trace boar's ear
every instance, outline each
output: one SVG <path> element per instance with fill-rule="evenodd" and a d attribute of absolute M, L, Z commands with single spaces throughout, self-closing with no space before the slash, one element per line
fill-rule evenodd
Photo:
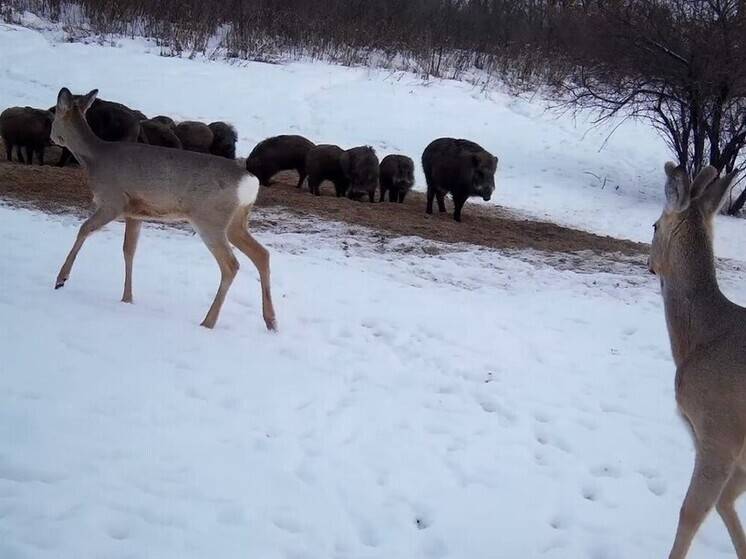
<path fill-rule="evenodd" d="M 494 156 L 492 156 L 493 163 L 495 167 L 497 166 L 499 159 L 498 161 L 498 157 Z"/>
<path fill-rule="evenodd" d="M 84 115 L 91 106 L 96 98 L 98 91 L 96 88 L 84 96 L 78 101 L 78 106 Z"/>
<path fill-rule="evenodd" d="M 58 93 L 57 104 L 55 109 L 60 111 L 65 112 L 71 109 L 73 104 L 73 98 L 71 93 L 68 88 L 63 87 Z"/>

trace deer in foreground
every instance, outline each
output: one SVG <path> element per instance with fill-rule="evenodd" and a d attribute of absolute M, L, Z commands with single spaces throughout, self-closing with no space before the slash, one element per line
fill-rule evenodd
<path fill-rule="evenodd" d="M 82 225 L 74 244 L 57 277 L 55 288 L 60 289 L 67 280 L 76 257 L 87 237 L 120 216 L 125 218 L 124 256 L 125 264 L 125 281 L 122 302 L 132 303 L 132 266 L 142 220 L 170 221 L 177 220 L 189 221 L 217 261 L 221 274 L 221 280 L 213 302 L 201 325 L 210 328 L 214 327 L 226 295 L 239 267 L 230 245 L 234 245 L 252 261 L 258 270 L 261 284 L 263 318 L 268 329 L 276 329 L 275 315 L 271 298 L 269 252 L 250 235 L 247 229 L 248 216 L 257 196 L 259 184 L 257 179 L 230 160 L 205 154 L 134 143 L 110 142 L 98 139 L 83 117 L 97 96 L 97 89 L 75 99 L 66 87 L 59 92 L 51 136 L 56 143 L 69 149 L 87 170 L 96 210 Z"/>
<path fill-rule="evenodd" d="M 746 559 L 746 538 L 734 506 L 736 500 L 746 489 L 746 319 L 746 309 L 733 303 L 722 294 L 717 283 L 712 242 L 713 220 L 736 173 L 731 172 L 719 179 L 715 167 L 705 167 L 692 182 L 683 169 L 670 162 L 665 165 L 667 180 L 665 188 L 666 204 L 662 214 L 656 223 L 649 261 L 650 270 L 659 277 L 673 357 L 676 366 L 675 393 L 679 410 L 691 428 L 696 452 L 694 471 L 682 506 L 670 559 L 684 559 L 694 536 L 708 513 L 715 507 L 727 528 L 739 559 Z"/>

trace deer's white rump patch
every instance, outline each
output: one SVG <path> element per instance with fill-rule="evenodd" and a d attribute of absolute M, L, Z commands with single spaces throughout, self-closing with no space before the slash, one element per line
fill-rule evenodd
<path fill-rule="evenodd" d="M 259 180 L 254 176 L 250 174 L 246 174 L 238 183 L 237 194 L 240 206 L 245 206 L 253 204 L 256 200 L 259 188 Z"/>

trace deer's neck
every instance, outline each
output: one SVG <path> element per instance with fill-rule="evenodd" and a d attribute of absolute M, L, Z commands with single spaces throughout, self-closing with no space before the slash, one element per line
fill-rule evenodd
<path fill-rule="evenodd" d="M 720 335 L 729 325 L 733 304 L 722 294 L 717 283 L 712 244 L 704 223 L 686 227 L 677 238 L 672 240 L 671 263 L 671 271 L 661 278 L 661 288 L 664 301 L 665 312 L 674 361 L 678 367 L 698 348 L 708 344 Z"/>
<path fill-rule="evenodd" d="M 65 140 L 66 147 L 71 151 L 82 165 L 87 167 L 96 157 L 103 143 L 103 141 L 95 135 L 82 115 L 75 115 L 70 124 L 69 132 Z"/>

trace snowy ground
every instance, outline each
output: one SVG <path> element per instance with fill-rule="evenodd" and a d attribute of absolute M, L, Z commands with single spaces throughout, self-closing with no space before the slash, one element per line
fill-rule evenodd
<path fill-rule="evenodd" d="M 212 258 L 195 236 L 174 230 L 146 229 L 135 263 L 135 306 L 120 304 L 122 224 L 114 224 L 88 241 L 64 290 L 54 291 L 51 284 L 78 226 L 77 220 L 0 207 L 0 259 L 4 263 L 0 296 L 2 371 L 0 377 L 0 556 L 5 559 L 105 557 L 172 558 L 387 558 L 616 558 L 664 556 L 693 461 L 690 441 L 674 412 L 673 372 L 656 284 L 639 266 L 614 274 L 559 271 L 529 253 L 517 258 L 491 251 L 430 244 L 429 256 L 404 239 L 382 247 L 361 237 L 345 242 L 334 224 L 314 223 L 314 235 L 265 232 L 259 236 L 273 251 L 273 288 L 282 331 L 268 335 L 261 321 L 257 275 L 245 260 L 215 331 L 198 328 L 219 279 Z M 730 557 L 730 544 L 720 521 L 713 515 L 697 540 L 694 558 Z M 746 301 L 746 292 L 734 271 L 724 271 L 724 288 L 735 300 Z"/>
<path fill-rule="evenodd" d="M 496 91 L 485 93 L 466 83 L 436 80 L 425 84 L 414 75 L 313 63 L 274 64 L 246 63 L 240 65 L 156 56 L 160 48 L 143 40 L 119 40 L 114 47 L 60 42 L 60 31 L 40 31 L 0 24 L 0 107 L 12 105 L 52 106 L 61 85 L 80 91 L 98 88 L 102 98 L 121 101 L 152 116 L 165 113 L 179 119 L 226 120 L 235 124 L 240 135 L 239 153 L 245 156 L 260 139 L 281 133 L 300 133 L 319 143 L 336 143 L 346 147 L 362 144 L 374 145 L 380 157 L 395 152 L 409 154 L 417 163 L 418 188 L 424 189 L 424 178 L 419 167 L 420 153 L 429 142 L 442 135 L 473 139 L 500 157 L 495 203 L 535 216 L 618 237 L 649 242 L 662 204 L 663 164 L 670 156 L 661 139 L 648 127 L 630 122 L 622 123 L 602 150 L 611 128 L 591 129 L 589 122 L 547 111 L 540 99 L 518 99 Z M 740 242 L 746 226 L 740 220 L 721 218 L 717 253 L 746 261 L 746 246 Z M 29 18 L 29 22 L 45 28 L 45 23 Z"/>
<path fill-rule="evenodd" d="M 260 317 L 257 275 L 245 259 L 215 332 L 198 328 L 218 284 L 217 266 L 196 237 L 173 229 L 146 228 L 135 263 L 135 306 L 118 303 L 122 283 L 121 224 L 111 225 L 88 241 L 64 290 L 55 292 L 51 285 L 79 222 L 0 206 L 0 558 L 272 559 L 551 558 L 619 559 L 666 556 L 694 457 L 689 439 L 674 410 L 672 364 L 657 285 L 642 266 L 617 264 L 611 272 L 563 270 L 545 264 L 549 256 L 440 245 L 409 238 L 385 243 L 343 239 L 340 226 L 316 221 L 306 235 L 280 229 L 260 233 L 273 254 L 273 285 L 281 331 L 268 335 Z M 512 208 L 613 235 L 646 241 L 659 210 L 664 148 L 645 128 L 625 123 L 602 152 L 597 151 L 605 134 L 544 113 L 541 103 L 479 92 L 456 82 L 421 83 L 413 77 L 314 64 L 237 66 L 157 57 L 145 41 L 128 41 L 109 47 L 53 42 L 53 35 L 0 24 L 0 105 L 50 106 L 62 84 L 81 91 L 98 86 L 103 97 L 122 101 L 151 114 L 167 112 L 179 118 L 228 119 L 239 127 L 242 154 L 266 135 L 295 131 L 321 142 L 372 143 L 381 155 L 400 150 L 416 158 L 430 139 L 442 134 L 472 137 L 501 156 L 498 202 Z M 715 515 L 698 535 L 691 558 L 732 557 L 728 534 Z M 720 255 L 746 261 L 742 221 L 721 219 L 717 225 Z M 725 292 L 746 304 L 746 291 L 736 261 L 720 271 Z M 604 189 L 587 171 L 609 179 Z"/>

